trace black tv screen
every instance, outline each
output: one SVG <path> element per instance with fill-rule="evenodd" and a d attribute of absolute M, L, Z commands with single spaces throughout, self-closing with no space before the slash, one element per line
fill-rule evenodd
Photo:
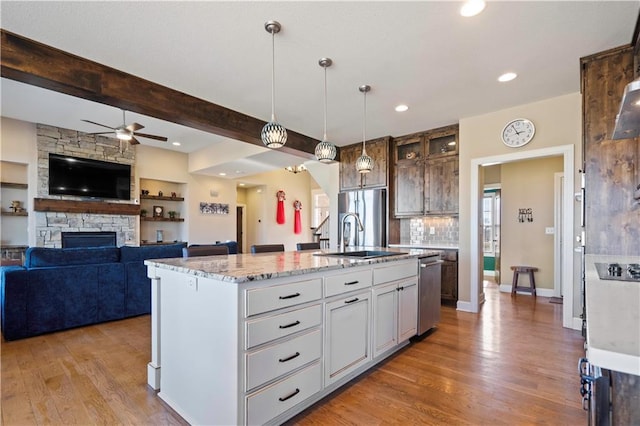
<path fill-rule="evenodd" d="M 49 195 L 69 195 L 92 198 L 130 200 L 131 174 L 131 166 L 124 164 L 53 154 L 49 154 Z"/>

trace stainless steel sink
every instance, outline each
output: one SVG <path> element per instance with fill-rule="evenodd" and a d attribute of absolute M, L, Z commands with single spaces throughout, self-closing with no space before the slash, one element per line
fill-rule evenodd
<path fill-rule="evenodd" d="M 363 250 L 361 251 L 335 252 L 331 253 L 315 253 L 314 256 L 322 256 L 339 257 L 361 259 L 369 259 L 381 257 L 394 256 L 405 255 L 409 253 L 403 252 L 399 252 L 367 250 Z"/>

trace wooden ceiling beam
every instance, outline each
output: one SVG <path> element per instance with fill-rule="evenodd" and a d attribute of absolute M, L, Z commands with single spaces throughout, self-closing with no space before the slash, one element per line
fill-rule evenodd
<path fill-rule="evenodd" d="M 266 122 L 121 71 L 63 51 L 5 30 L 0 28 L 2 53 L 0 57 L 0 68 L 2 77 L 126 110 L 259 146 L 264 146 L 260 137 L 261 131 Z M 286 145 L 278 150 L 309 159 L 315 158 L 314 151 L 316 145 L 319 141 L 287 129 L 288 137 Z"/>

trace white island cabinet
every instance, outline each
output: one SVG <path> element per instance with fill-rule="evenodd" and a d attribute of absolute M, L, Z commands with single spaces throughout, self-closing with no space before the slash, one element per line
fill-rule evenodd
<path fill-rule="evenodd" d="M 395 249 L 400 255 L 366 260 L 348 260 L 302 252 L 251 254 L 174 259 L 147 260 L 148 274 L 152 281 L 152 358 L 148 370 L 148 384 L 159 392 L 159 396 L 191 424 L 279 424 L 301 411 L 404 346 L 417 329 L 417 286 L 418 258 L 429 251 Z"/>

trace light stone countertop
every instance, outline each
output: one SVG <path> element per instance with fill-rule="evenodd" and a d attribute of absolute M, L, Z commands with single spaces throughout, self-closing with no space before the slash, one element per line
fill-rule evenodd
<path fill-rule="evenodd" d="M 612 370 L 640 376 L 640 282 L 605 280 L 599 278 L 596 268 L 595 263 L 640 263 L 640 256 L 618 256 L 586 255 L 585 259 L 586 275 L 586 307 L 587 329 L 587 357 L 592 364 Z"/>
<path fill-rule="evenodd" d="M 186 258 L 154 259 L 145 260 L 145 265 L 166 269 L 228 282 L 237 283 L 300 275 L 323 271 L 337 270 L 369 264 L 390 262 L 439 254 L 430 250 L 416 249 L 405 249 L 382 247 L 351 247 L 345 251 L 374 250 L 387 251 L 400 253 L 402 255 L 363 259 L 344 258 L 314 255 L 320 253 L 333 253 L 333 250 L 314 250 L 231 255 L 205 256 Z"/>

